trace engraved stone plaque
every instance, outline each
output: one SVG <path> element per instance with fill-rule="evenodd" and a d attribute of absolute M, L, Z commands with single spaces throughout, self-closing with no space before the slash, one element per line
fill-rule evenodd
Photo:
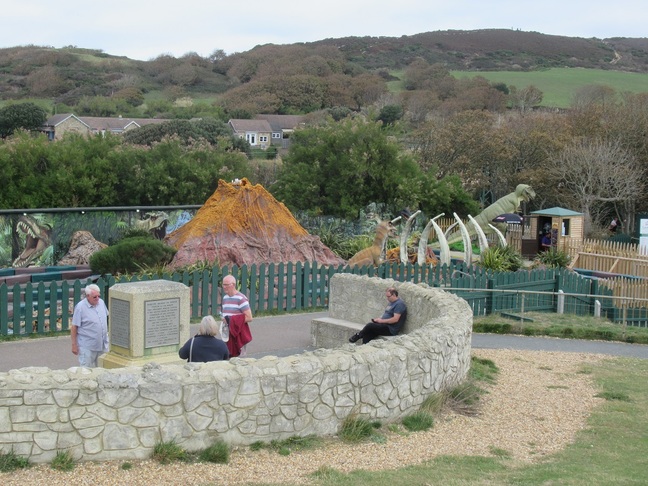
<path fill-rule="evenodd" d="M 151 348 L 155 347 L 179 344 L 180 316 L 180 298 L 174 298 L 170 299 L 145 301 L 145 348 Z"/>
<path fill-rule="evenodd" d="M 126 348 L 130 348 L 130 302 L 121 299 L 111 298 L 110 319 L 110 342 L 114 345 Z"/>

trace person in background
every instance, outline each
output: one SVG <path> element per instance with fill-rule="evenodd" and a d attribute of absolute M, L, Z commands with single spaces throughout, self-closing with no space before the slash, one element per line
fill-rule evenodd
<path fill-rule="evenodd" d="M 615 234 L 617 231 L 620 225 L 620 221 L 618 217 L 614 217 L 611 222 L 608 229 L 611 232 L 609 233 Z"/>
<path fill-rule="evenodd" d="M 253 318 L 249 302 L 246 296 L 237 290 L 236 285 L 236 278 L 232 275 L 228 275 L 223 278 L 223 294 L 221 303 L 222 311 L 222 315 L 228 331 L 228 335 L 226 340 L 223 330 L 221 333 L 226 341 L 232 357 L 238 356 L 243 357 L 246 355 L 246 346 L 252 339 L 248 324 Z"/>
<path fill-rule="evenodd" d="M 229 352 L 225 343 L 217 337 L 218 333 L 218 324 L 212 316 L 205 316 L 202 320 L 196 335 L 187 341 L 179 350 L 179 358 L 186 359 L 190 362 L 205 362 L 225 360 L 229 360 Z"/>
<path fill-rule="evenodd" d="M 366 324 L 363 329 L 349 338 L 349 343 L 354 343 L 361 339 L 363 340 L 363 345 L 381 335 L 397 335 L 401 330 L 406 318 L 407 312 L 406 303 L 399 297 L 398 290 L 394 288 L 388 288 L 386 291 L 386 297 L 389 303 L 381 318 L 373 318 L 370 323 Z"/>
<path fill-rule="evenodd" d="M 74 309 L 70 330 L 72 343 L 72 353 L 78 356 L 80 367 L 93 368 L 98 366 L 98 357 L 108 351 L 109 342 L 107 330 L 108 310 L 104 301 L 100 298 L 101 290 L 96 284 L 90 284 L 85 287 L 85 299 L 77 303 Z"/>
<path fill-rule="evenodd" d="M 550 250 L 552 246 L 552 242 L 550 233 L 549 232 L 545 232 L 541 240 L 541 245 L 543 253 L 545 251 L 546 251 Z"/>

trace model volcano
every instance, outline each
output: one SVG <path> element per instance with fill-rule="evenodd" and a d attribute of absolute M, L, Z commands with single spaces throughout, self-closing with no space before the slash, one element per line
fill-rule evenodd
<path fill-rule="evenodd" d="M 306 261 L 327 265 L 338 265 L 345 262 L 320 242 L 319 237 L 311 235 L 299 224 L 288 209 L 260 185 L 252 185 L 246 178 L 229 183 L 219 180 L 217 189 L 198 211 L 191 221 L 166 236 L 165 242 L 178 250 L 171 264 L 172 269 L 203 261 L 216 262 L 220 265 L 248 265 L 252 264 Z"/>

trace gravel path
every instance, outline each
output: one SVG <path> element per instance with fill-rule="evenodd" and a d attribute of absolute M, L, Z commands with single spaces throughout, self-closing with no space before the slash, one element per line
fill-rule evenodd
<path fill-rule="evenodd" d="M 495 448 L 507 451 L 516 461 L 533 463 L 565 447 L 585 425 L 590 411 L 603 400 L 595 397 L 596 391 L 588 373 L 578 373 L 583 367 L 600 361 L 604 356 L 593 354 L 481 349 L 472 351 L 475 356 L 493 360 L 500 370 L 497 384 L 489 388 L 481 413 L 473 418 L 450 413 L 435 418 L 435 426 L 431 431 L 406 434 L 389 433 L 383 428 L 388 438 L 384 444 L 368 443 L 351 445 L 332 440 L 325 446 L 284 456 L 268 451 L 254 451 L 244 448 L 233 451 L 228 465 L 196 464 L 175 464 L 163 466 L 154 461 L 134 461 L 131 470 L 121 470 L 121 462 L 79 463 L 72 472 L 58 472 L 45 465 L 34 466 L 28 469 L 0 475 L 2 485 L 106 485 L 123 484 L 148 486 L 155 485 L 244 484 L 249 482 L 309 484 L 308 475 L 324 465 L 346 472 L 356 469 L 391 469 L 422 462 L 440 455 L 492 455 Z"/>

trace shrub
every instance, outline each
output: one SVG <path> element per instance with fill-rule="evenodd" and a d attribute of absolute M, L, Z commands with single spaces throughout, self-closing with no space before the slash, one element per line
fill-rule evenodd
<path fill-rule="evenodd" d="M 170 262 L 176 252 L 175 249 L 152 237 L 133 237 L 124 239 L 114 245 L 93 254 L 90 259 L 90 265 L 93 272 L 103 274 L 135 273 L 147 268 L 164 265 Z"/>
<path fill-rule="evenodd" d="M 523 264 L 523 260 L 521 255 L 516 250 L 509 246 L 502 247 L 497 246 L 488 249 L 481 255 L 479 265 L 486 269 L 502 272 L 514 272 L 521 268 Z"/>
<path fill-rule="evenodd" d="M 570 256 L 565 252 L 552 247 L 552 248 L 544 252 L 539 254 L 535 259 L 535 265 L 544 265 L 551 268 L 564 268 L 568 266 L 570 262 Z"/>

